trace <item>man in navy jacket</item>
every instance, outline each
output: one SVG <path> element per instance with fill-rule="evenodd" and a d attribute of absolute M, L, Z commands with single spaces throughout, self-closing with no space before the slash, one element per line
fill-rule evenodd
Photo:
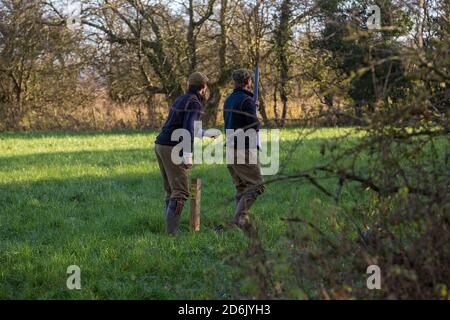
<path fill-rule="evenodd" d="M 232 224 L 239 226 L 247 230 L 251 226 L 249 222 L 249 210 L 256 200 L 256 198 L 264 192 L 264 188 L 260 163 L 257 155 L 258 151 L 258 132 L 260 128 L 260 123 L 257 116 L 257 106 L 253 98 L 253 94 L 251 91 L 253 74 L 250 70 L 244 69 L 234 70 L 232 76 L 235 88 L 231 95 L 226 98 L 224 105 L 224 121 L 227 134 L 227 167 L 231 176 L 236 189 L 236 208 Z M 238 159 L 240 156 L 244 163 Z M 231 150 L 232 156 L 228 156 Z"/>
<path fill-rule="evenodd" d="M 194 122 L 200 120 L 203 112 L 203 108 L 204 98 L 206 94 L 208 79 L 204 73 L 196 72 L 190 75 L 188 91 L 176 99 L 170 109 L 168 117 L 155 142 L 155 151 L 163 180 L 164 188 L 166 195 L 166 230 L 168 234 L 174 234 L 178 233 L 181 214 L 185 203 L 189 196 L 188 174 L 193 164 L 192 157 L 192 147 L 195 136 L 203 136 L 202 132 L 194 132 Z M 190 151 L 184 150 L 182 155 L 183 159 L 182 164 L 174 164 L 172 157 L 172 149 L 181 142 L 179 141 L 172 141 L 172 134 L 178 129 L 186 129 L 190 134 L 191 146 Z"/>

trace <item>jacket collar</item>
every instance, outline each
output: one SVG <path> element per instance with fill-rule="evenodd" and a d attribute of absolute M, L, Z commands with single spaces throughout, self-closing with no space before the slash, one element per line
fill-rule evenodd
<path fill-rule="evenodd" d="M 188 89 L 187 92 L 187 94 L 193 95 L 197 97 L 198 100 L 202 103 L 204 102 L 204 98 L 200 95 L 198 90 Z"/>
<path fill-rule="evenodd" d="M 251 97 L 255 96 L 253 94 L 253 93 L 245 89 L 240 87 L 236 87 L 233 91 L 234 92 L 242 92 Z"/>

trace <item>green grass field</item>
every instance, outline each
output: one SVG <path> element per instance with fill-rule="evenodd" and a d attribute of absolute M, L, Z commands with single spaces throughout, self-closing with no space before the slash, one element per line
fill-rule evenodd
<path fill-rule="evenodd" d="M 178 237 L 169 237 L 164 234 L 163 193 L 159 172 L 153 149 L 154 132 L 132 132 L 124 133 L 0 133 L 0 299 L 225 299 L 234 297 L 248 287 L 240 269 L 228 261 L 247 248 L 247 239 L 239 229 L 217 235 L 212 229 L 215 224 L 224 222 L 231 218 L 233 209 L 233 187 L 225 165 L 197 165 L 190 176 L 202 178 L 202 228 L 200 233 L 194 234 L 187 232 L 188 204 L 183 213 L 184 233 Z M 271 183 L 252 209 L 266 250 L 277 252 L 287 227 L 281 218 L 287 215 L 294 194 L 299 194 L 294 213 L 317 221 L 321 225 L 326 226 L 327 218 L 319 219 L 311 213 L 332 205 L 332 201 L 308 183 Z M 283 172 L 295 172 L 318 164 L 323 160 L 320 154 L 320 142 L 340 134 L 344 129 L 322 129 L 302 141 L 298 147 L 293 148 L 299 132 L 297 128 L 282 130 L 280 160 Z M 81 269 L 82 290 L 67 290 L 67 267 L 71 265 L 78 265 Z M 346 189 L 343 195 L 344 203 L 358 200 Z M 332 189 L 336 181 L 327 181 Z"/>

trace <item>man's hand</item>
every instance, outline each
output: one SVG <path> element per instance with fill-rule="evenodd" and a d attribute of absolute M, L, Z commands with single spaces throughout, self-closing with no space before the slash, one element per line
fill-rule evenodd
<path fill-rule="evenodd" d="M 204 131 L 203 136 L 206 137 L 210 138 L 215 139 L 221 135 L 221 131 L 218 129 L 207 129 L 209 130 Z"/>
<path fill-rule="evenodd" d="M 192 168 L 193 164 L 193 158 L 192 153 L 183 153 L 183 165 L 188 169 Z"/>

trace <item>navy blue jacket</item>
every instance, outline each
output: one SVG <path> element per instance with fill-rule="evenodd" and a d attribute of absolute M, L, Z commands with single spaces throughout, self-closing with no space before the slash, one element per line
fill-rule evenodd
<path fill-rule="evenodd" d="M 171 141 L 172 133 L 177 129 L 185 129 L 189 131 L 191 135 L 191 147 L 194 141 L 194 121 L 199 121 L 203 112 L 203 100 L 197 90 L 189 89 L 188 92 L 177 98 L 171 107 L 169 113 L 168 118 L 165 123 L 155 141 L 156 144 L 172 146 L 176 145 L 181 141 Z"/>
<path fill-rule="evenodd" d="M 232 94 L 227 97 L 224 104 L 224 116 L 225 130 L 230 129 L 236 130 L 241 129 L 245 130 L 252 129 L 259 131 L 261 125 L 257 116 L 257 108 L 253 98 L 253 93 L 241 88 L 235 88 Z M 248 139 L 246 139 L 245 146 L 249 147 Z M 235 139 L 235 148 L 237 147 L 236 138 Z"/>

